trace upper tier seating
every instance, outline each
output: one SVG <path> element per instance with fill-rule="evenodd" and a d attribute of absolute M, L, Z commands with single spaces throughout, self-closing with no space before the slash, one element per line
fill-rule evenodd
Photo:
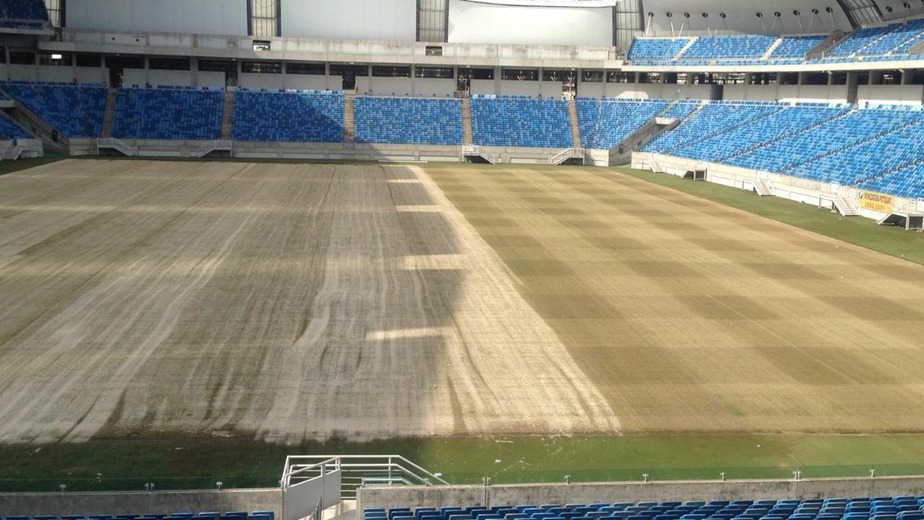
<path fill-rule="evenodd" d="M 48 16 L 43 0 L 0 0 L 0 18 L 20 20 L 47 21 Z"/>
<path fill-rule="evenodd" d="M 116 103 L 113 117 L 112 136 L 119 138 L 196 140 L 213 140 L 221 138 L 222 106 L 222 92 L 218 90 L 195 90 L 188 88 L 162 88 L 153 89 L 120 89 L 117 93 Z"/>
<path fill-rule="evenodd" d="M 628 59 L 633 61 L 642 60 L 672 60 L 692 38 L 637 38 L 632 42 L 628 55 Z"/>
<path fill-rule="evenodd" d="M 33 112 L 69 137 L 99 137 L 106 106 L 107 88 L 103 85 L 56 83 L 34 83 L 13 81 L 0 85 L 2 89 Z"/>
<path fill-rule="evenodd" d="M 802 58 L 812 49 L 822 42 L 828 36 L 822 35 L 810 35 L 808 36 L 787 36 L 782 38 L 780 43 L 771 53 L 769 59 L 798 58 Z"/>
<path fill-rule="evenodd" d="M 681 59 L 724 59 L 747 58 L 760 58 L 766 53 L 777 38 L 772 36 L 756 35 L 732 35 L 726 36 L 709 35 L 698 37 L 682 54 Z"/>
<path fill-rule="evenodd" d="M 533 147 L 572 148 L 572 139 L 566 101 L 556 99 L 542 99 L 523 97 L 473 96 L 471 100 L 473 141 L 476 145 L 499 146 Z"/>
<path fill-rule="evenodd" d="M 457 507 L 432 507 L 380 509 L 368 508 L 363 510 L 363 520 L 920 520 L 924 519 L 924 498 L 917 496 L 896 496 L 898 497 L 760 500 L 736 500 L 650 502 L 627 502 L 554 505 L 516 505 Z"/>
<path fill-rule="evenodd" d="M 593 98 L 578 98 L 576 103 L 582 146 L 586 148 L 609 149 L 624 139 L 665 108 L 669 102 L 663 99 L 651 100 L 620 99 L 610 100 L 600 100 Z"/>
<path fill-rule="evenodd" d="M 461 102 L 456 99 L 395 98 L 358 96 L 354 99 L 355 121 L 355 142 L 362 143 L 418 144 L 439 145 L 462 145 Z"/>
<path fill-rule="evenodd" d="M 344 101 L 342 91 L 258 91 L 243 89 L 237 89 L 234 94 L 233 127 L 233 136 L 234 140 L 251 141 L 331 142 L 343 142 L 343 124 Z"/>

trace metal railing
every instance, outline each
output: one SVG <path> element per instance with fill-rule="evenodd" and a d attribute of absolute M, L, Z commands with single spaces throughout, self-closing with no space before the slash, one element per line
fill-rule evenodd
<path fill-rule="evenodd" d="M 287 456 L 280 484 L 282 488 L 286 489 L 299 483 L 319 476 L 334 467 L 341 472 L 341 499 L 356 499 L 356 489 L 366 486 L 410 486 L 449 485 L 439 474 L 434 474 L 401 456 L 395 455 L 347 455 L 337 456 L 317 455 L 315 456 Z"/>

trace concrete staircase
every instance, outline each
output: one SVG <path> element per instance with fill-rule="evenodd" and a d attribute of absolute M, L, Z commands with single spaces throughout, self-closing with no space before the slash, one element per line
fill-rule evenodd
<path fill-rule="evenodd" d="M 343 140 L 344 143 L 355 143 L 355 126 L 354 103 L 354 94 L 346 94 L 344 95 Z"/>
<path fill-rule="evenodd" d="M 582 146 L 579 123 L 575 100 L 570 98 L 567 102 L 567 106 L 572 139 L 572 148 L 581 148 Z"/>
<path fill-rule="evenodd" d="M 229 91 L 225 91 L 223 101 L 223 110 L 221 132 L 221 140 L 229 140 L 232 138 L 233 130 L 233 98 L 234 100 L 233 92 Z"/>
<path fill-rule="evenodd" d="M 767 179 L 763 178 L 758 178 L 754 180 L 754 188 L 758 196 L 773 196 L 774 192 L 772 186 Z"/>
<path fill-rule="evenodd" d="M 461 100 L 462 127 L 463 137 L 463 145 L 473 145 L 471 116 L 471 106 L 470 99 L 464 96 Z"/>
<path fill-rule="evenodd" d="M 762 60 L 768 60 L 772 54 L 783 42 L 783 38 L 779 36 L 774 42 L 761 57 Z"/>
<path fill-rule="evenodd" d="M 109 89 L 106 102 L 103 122 L 100 137 L 104 138 L 108 138 L 112 136 L 112 124 L 116 102 L 117 90 L 115 89 Z"/>

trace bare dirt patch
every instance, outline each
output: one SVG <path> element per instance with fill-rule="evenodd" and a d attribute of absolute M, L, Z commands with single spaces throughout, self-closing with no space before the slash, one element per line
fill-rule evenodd
<path fill-rule="evenodd" d="M 104 161 L 65 161 L 0 177 L 0 442 L 36 442 L 87 439 L 95 435 L 223 432 L 286 441 L 340 434 L 363 438 L 405 435 L 618 431 L 616 415 L 553 332 L 519 293 L 507 267 L 422 171 L 405 167 L 322 166 Z"/>

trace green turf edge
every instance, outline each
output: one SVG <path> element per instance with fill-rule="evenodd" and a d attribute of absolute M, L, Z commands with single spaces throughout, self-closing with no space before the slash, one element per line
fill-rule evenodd
<path fill-rule="evenodd" d="M 608 171 L 614 171 L 731 207 L 866 248 L 918 263 L 924 264 L 924 233 L 909 231 L 893 226 L 880 226 L 874 220 L 862 217 L 843 217 L 831 210 L 776 197 L 760 197 L 754 192 L 707 182 L 687 180 L 677 176 L 627 168 L 613 168 Z"/>
<path fill-rule="evenodd" d="M 729 478 L 788 478 L 798 468 L 805 478 L 833 476 L 867 476 L 872 468 L 879 476 L 924 474 L 924 434 L 845 435 L 769 434 L 605 436 L 543 436 L 407 438 L 354 443 L 343 439 L 287 445 L 248 438 L 190 437 L 183 434 L 123 439 L 97 438 L 86 443 L 16 444 L 0 445 L 0 491 L 57 491 L 62 483 L 70 490 L 144 490 L 144 483 L 153 482 L 158 490 L 211 488 L 220 480 L 225 488 L 276 487 L 286 454 L 400 454 L 456 483 L 478 483 L 484 475 L 492 478 L 493 483 L 562 481 L 567 474 L 573 481 L 640 480 L 645 472 L 654 480 L 693 479 L 716 479 L 721 471 Z M 838 217 L 827 210 L 708 183 L 685 181 L 673 176 L 620 168 L 612 170 L 858 245 L 924 264 L 924 235 L 876 225 L 871 219 Z M 0 174 L 58 161 L 60 156 L 0 163 Z"/>

